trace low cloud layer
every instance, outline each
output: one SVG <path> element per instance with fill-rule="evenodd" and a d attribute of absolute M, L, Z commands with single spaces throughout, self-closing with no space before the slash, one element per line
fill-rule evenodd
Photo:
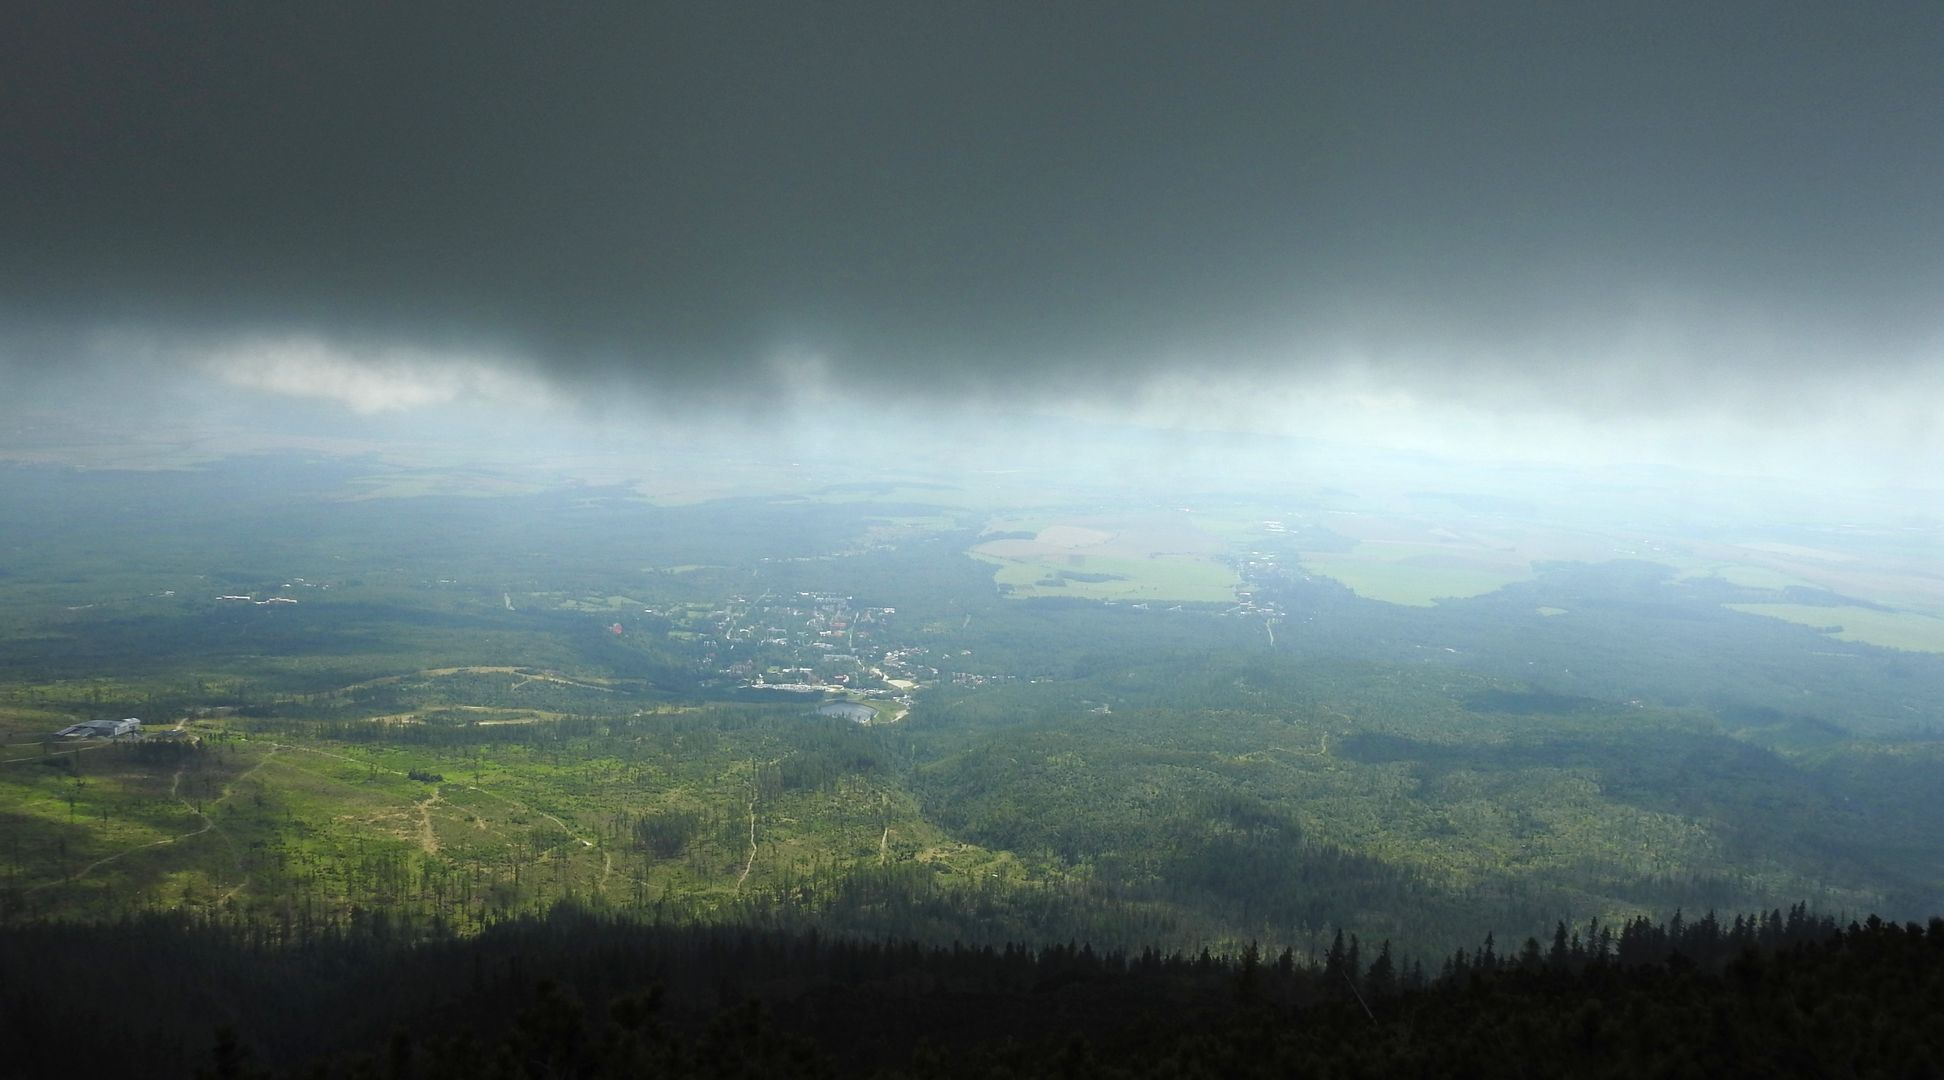
<path fill-rule="evenodd" d="M 227 344 L 201 358 L 201 370 L 227 384 L 297 398 L 333 402 L 365 415 L 458 403 L 543 406 L 555 403 L 555 396 L 544 381 L 517 373 L 489 359 L 388 349 L 368 354 L 344 354 L 315 339 L 247 339 Z"/>
<path fill-rule="evenodd" d="M 1932 5 L 1220 5 L 393 5 L 112 7 L 14 4 L 0 21 L 0 346 L 17 381 L 89 358 L 124 364 L 105 341 L 228 381 L 376 410 L 440 401 L 613 397 L 732 406 L 859 393 L 930 409 L 962 402 L 1159 417 L 1168 402 L 1198 402 L 1180 424 L 1296 427 L 1363 404 L 1409 402 L 1435 425 L 1440 410 L 1623 430 L 1641 425 L 1812 426 L 1880 453 L 1937 454 L 1936 391 L 1944 350 L 1944 128 L 1928 103 L 1944 101 L 1944 11 Z M 1247 419 L 1271 400 L 1299 402 L 1282 418 Z"/>

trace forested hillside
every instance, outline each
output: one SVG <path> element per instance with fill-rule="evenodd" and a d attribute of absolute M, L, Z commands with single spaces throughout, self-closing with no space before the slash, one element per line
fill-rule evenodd
<path fill-rule="evenodd" d="M 1341 491 L 1157 495 L 1050 486 L 834 483 L 799 494 L 658 505 L 625 486 L 485 471 L 402 470 L 359 459 L 288 454 L 157 473 L 19 466 L 1 472 L 0 653 L 0 918 L 98 920 L 167 908 L 307 928 L 377 909 L 402 926 L 470 932 L 565 901 L 618 916 L 894 935 L 927 943 L 1084 940 L 1101 949 L 1320 949 L 1337 926 L 1421 960 L 1467 945 L 1482 926 L 1521 936 L 1567 918 L 1624 921 L 1646 911 L 1765 909 L 1806 899 L 1820 910 L 1927 919 L 1944 895 L 1944 742 L 1937 737 L 1944 657 L 1845 640 L 1727 606 L 1863 602 L 1791 583 L 1811 539 L 1902 567 L 1917 541 L 1902 529 L 1727 545 L 1694 530 L 1641 537 L 1544 507 L 1413 496 L 1421 514 Z M 1367 585 L 1388 550 L 1411 553 L 1390 586 L 1510 545 L 1572 554 L 1491 589 L 1410 605 L 1369 599 L 1319 570 Z M 145 717 L 141 740 L 62 741 L 52 734 L 81 719 Z M 1233 581 L 1225 601 L 1139 599 L 1202 590 L 1217 569 Z M 1021 567 L 1065 585 L 1014 586 Z M 1470 589 L 1458 572 L 1425 587 Z M 867 722 L 820 714 L 833 701 Z"/>

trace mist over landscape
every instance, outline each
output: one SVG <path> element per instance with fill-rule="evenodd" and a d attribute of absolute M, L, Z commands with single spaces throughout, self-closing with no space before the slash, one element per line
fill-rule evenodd
<path fill-rule="evenodd" d="M 0 983 L 1 1073 L 37 1075 L 1238 1075 L 1933 1075 L 1944 1057 L 1944 838 L 1944 188 L 1944 13 L 1924 5 L 891 4 L 144 6 L 69 2 L 0 11 Z M 79 1044 L 47 1038 L 69 1002 L 129 999 L 128 1022 Z"/>

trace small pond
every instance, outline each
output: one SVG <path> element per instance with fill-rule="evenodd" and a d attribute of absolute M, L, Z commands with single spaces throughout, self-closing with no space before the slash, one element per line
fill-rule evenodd
<path fill-rule="evenodd" d="M 867 705 L 854 702 L 833 702 L 820 707 L 815 711 L 819 715 L 824 716 L 841 717 L 859 723 L 868 723 L 876 717 L 876 710 Z"/>

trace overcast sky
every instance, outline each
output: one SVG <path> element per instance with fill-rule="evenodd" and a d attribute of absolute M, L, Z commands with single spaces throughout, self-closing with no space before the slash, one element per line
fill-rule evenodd
<path fill-rule="evenodd" d="M 591 401 L 752 410 L 789 394 L 814 404 L 864 395 L 915 416 L 965 405 L 1163 425 L 1301 431 L 1489 453 L 1642 458 L 1740 453 L 1759 468 L 1835 460 L 1905 478 L 1944 467 L 1944 4 L 1816 4 L 531 4 L 114 5 L 19 2 L 0 9 L 0 376 L 57 400 L 65 385 L 131 386 L 172 373 L 375 410 L 478 399 L 577 408 Z"/>

